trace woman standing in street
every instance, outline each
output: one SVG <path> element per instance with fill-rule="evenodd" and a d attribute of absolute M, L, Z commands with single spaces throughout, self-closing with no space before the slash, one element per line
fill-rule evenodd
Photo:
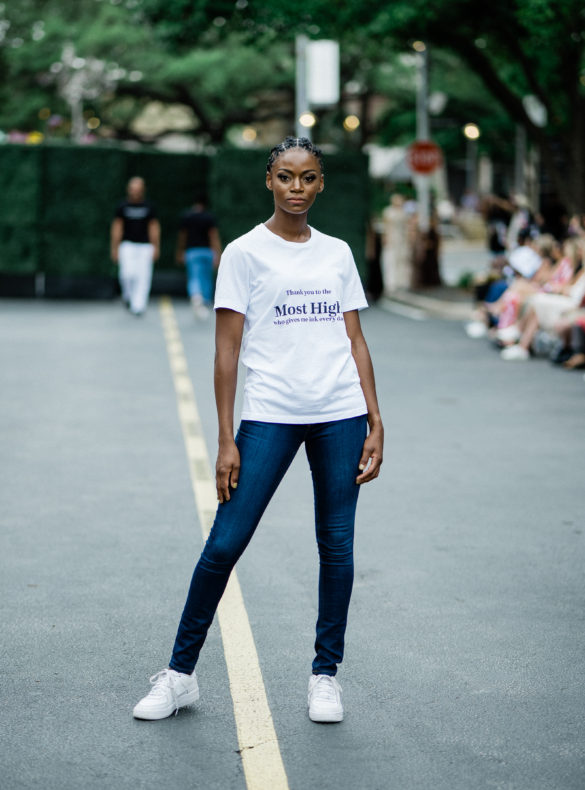
<path fill-rule="evenodd" d="M 266 185 L 274 196 L 274 213 L 270 218 L 227 246 L 221 260 L 215 298 L 216 324 L 215 389 L 219 428 L 216 482 L 219 504 L 214 524 L 196 567 L 179 627 L 169 667 L 152 677 L 153 689 L 133 708 L 136 719 L 161 719 L 198 700 L 199 692 L 194 667 L 233 567 L 249 542 L 271 498 L 300 447 L 304 442 L 313 480 L 316 530 L 320 561 L 318 615 L 314 658 L 309 685 L 309 716 L 313 721 L 330 722 L 343 720 L 342 690 L 335 677 L 344 652 L 344 638 L 353 580 L 353 542 L 355 513 L 360 485 L 378 477 L 383 453 L 383 429 L 378 407 L 372 364 L 357 312 L 368 306 L 348 244 L 308 226 L 307 213 L 324 185 L 321 152 L 306 138 L 288 138 L 272 150 L 267 166 Z M 234 440 L 233 416 L 239 353 L 247 369 L 241 425 Z"/>

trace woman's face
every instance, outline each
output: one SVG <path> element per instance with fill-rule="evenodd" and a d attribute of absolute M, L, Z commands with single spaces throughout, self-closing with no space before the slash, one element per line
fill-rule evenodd
<path fill-rule="evenodd" d="M 317 194 L 323 190 L 324 186 L 323 175 L 317 158 L 311 153 L 301 148 L 291 148 L 280 154 L 273 164 L 266 177 L 266 187 L 273 192 L 275 207 L 289 214 L 303 214 L 307 212 L 315 200 Z"/>

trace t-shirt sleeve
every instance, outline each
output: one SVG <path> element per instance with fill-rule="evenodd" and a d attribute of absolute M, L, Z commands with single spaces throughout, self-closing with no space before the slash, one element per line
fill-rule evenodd
<path fill-rule="evenodd" d="M 368 304 L 352 253 L 348 245 L 346 247 L 345 254 L 344 267 L 343 290 L 341 308 L 342 312 L 347 312 L 353 310 L 361 310 L 367 308 Z"/>
<path fill-rule="evenodd" d="M 245 315 L 248 308 L 250 292 L 249 281 L 249 271 L 245 257 L 237 246 L 228 243 L 221 258 L 216 286 L 214 309 L 223 308 L 230 309 Z"/>
<path fill-rule="evenodd" d="M 124 217 L 124 203 L 119 203 L 116 207 L 114 215 L 114 218 L 119 218 L 123 219 Z"/>
<path fill-rule="evenodd" d="M 147 219 L 150 221 L 151 220 L 157 219 L 157 213 L 156 206 L 149 204 L 149 208 L 148 215 Z"/>

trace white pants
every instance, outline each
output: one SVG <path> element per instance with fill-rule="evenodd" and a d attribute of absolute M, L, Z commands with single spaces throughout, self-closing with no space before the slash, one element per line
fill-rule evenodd
<path fill-rule="evenodd" d="M 152 277 L 154 246 L 149 243 L 139 243 L 124 241 L 120 244 L 118 261 L 119 269 L 119 278 L 123 299 L 128 302 L 130 309 L 133 313 L 142 313 L 146 308 L 151 286 Z"/>

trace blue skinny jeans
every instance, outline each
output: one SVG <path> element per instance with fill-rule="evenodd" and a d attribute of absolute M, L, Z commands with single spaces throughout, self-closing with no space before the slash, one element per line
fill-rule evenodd
<path fill-rule="evenodd" d="M 317 424 L 280 424 L 243 420 L 236 437 L 241 463 L 239 482 L 229 501 L 219 505 L 214 523 L 194 572 L 175 642 L 170 667 L 179 672 L 192 673 L 232 569 L 248 544 L 267 506 L 300 446 L 304 441 L 313 481 L 316 536 L 320 560 L 318 617 L 316 627 L 315 658 L 312 665 L 313 674 L 335 675 L 343 656 L 345 631 L 353 581 L 353 545 L 355 514 L 359 490 L 355 480 L 367 429 L 367 416 L 363 416 Z"/>
<path fill-rule="evenodd" d="M 189 297 L 197 296 L 201 296 L 204 302 L 208 303 L 212 301 L 213 293 L 213 280 L 212 276 L 213 266 L 213 252 L 210 248 L 199 247 L 195 248 L 188 248 L 185 252 L 185 260 L 187 271 L 187 288 Z"/>

